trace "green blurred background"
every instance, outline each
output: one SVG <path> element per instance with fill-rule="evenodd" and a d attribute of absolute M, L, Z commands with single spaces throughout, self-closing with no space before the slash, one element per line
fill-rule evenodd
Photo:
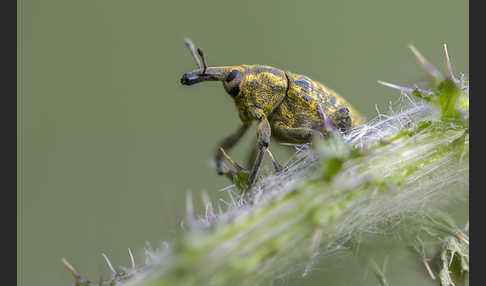
<path fill-rule="evenodd" d="M 413 43 L 433 63 L 445 71 L 442 43 L 447 43 L 455 71 L 469 73 L 469 2 L 456 0 L 358 1 L 112 1 L 22 0 L 18 2 L 19 45 L 18 116 L 19 136 L 18 249 L 19 285 L 71 285 L 72 277 L 59 261 L 64 256 L 85 276 L 96 281 L 102 273 L 106 279 L 110 275 L 100 253 L 106 253 L 115 265 L 129 265 L 127 247 L 134 251 L 137 261 L 144 262 L 143 248 L 147 240 L 155 247 L 162 241 L 174 239 L 181 231 L 180 223 L 184 215 L 185 195 L 190 191 L 195 198 L 205 191 L 216 201 L 227 198 L 220 190 L 230 182 L 218 176 L 211 164 L 216 143 L 238 126 L 239 120 L 232 100 L 224 91 L 220 83 L 210 83 L 189 87 L 181 86 L 179 80 L 182 74 L 195 68 L 195 64 L 183 42 L 183 37 L 190 37 L 205 51 L 209 65 L 266 64 L 309 76 L 338 91 L 369 118 L 376 114 L 375 103 L 385 112 L 390 100 L 396 100 L 397 92 L 377 84 L 378 79 L 404 85 L 423 82 L 426 78 L 406 44 Z M 344 257 L 335 257 L 329 262 L 320 264 L 308 279 L 287 280 L 288 285 L 320 285 L 323 280 L 329 285 L 377 285 L 372 274 L 365 279 L 362 262 Z M 409 254 L 400 252 L 398 261 L 390 262 L 389 278 L 393 285 L 426 285 L 423 269 L 407 260 Z M 252 131 L 231 154 L 242 163 L 255 137 Z M 394 270 L 393 264 L 410 263 L 410 273 Z M 277 143 L 270 147 L 281 158 L 289 155 Z M 196 211 L 203 213 L 199 202 Z"/>

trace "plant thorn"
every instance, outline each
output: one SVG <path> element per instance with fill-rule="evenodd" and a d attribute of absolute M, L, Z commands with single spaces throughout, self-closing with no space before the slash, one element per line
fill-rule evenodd
<path fill-rule="evenodd" d="M 382 85 L 395 89 L 407 94 L 413 93 L 415 91 L 419 92 L 425 95 L 429 95 L 431 93 L 427 91 L 416 87 L 413 88 L 409 87 L 405 87 L 390 83 L 379 80 L 377 82 Z"/>
<path fill-rule="evenodd" d="M 80 275 L 79 274 L 71 264 L 63 257 L 62 256 L 61 261 L 65 266 L 72 274 L 76 280 L 78 280 L 80 279 Z"/>
<path fill-rule="evenodd" d="M 130 248 L 128 248 L 128 250 L 130 258 L 131 266 L 132 270 L 135 270 L 136 268 L 135 260 L 134 259 L 132 252 Z"/>
<path fill-rule="evenodd" d="M 426 260 L 424 257 L 423 262 L 428 273 L 432 280 L 435 280 L 436 278 L 427 260 L 427 258 Z"/>
<path fill-rule="evenodd" d="M 440 71 L 433 65 L 416 49 L 414 45 L 410 44 L 408 46 L 409 48 L 414 54 L 427 73 L 434 78 L 438 80 L 442 75 Z"/>
<path fill-rule="evenodd" d="M 456 233 L 455 236 L 460 240 L 468 245 L 469 245 L 469 240 L 464 237 L 461 233 Z"/>
<path fill-rule="evenodd" d="M 118 274 L 117 272 L 111 263 L 107 256 L 103 253 L 102 254 L 102 255 L 104 258 L 114 277 L 115 276 Z"/>
<path fill-rule="evenodd" d="M 196 220 L 194 214 L 193 202 L 191 193 L 189 192 L 186 196 L 186 218 L 189 228 L 191 228 L 196 225 Z"/>
<path fill-rule="evenodd" d="M 453 69 L 452 66 L 448 52 L 447 47 L 447 46 L 444 42 L 443 46 L 445 58 L 449 74 L 450 79 L 455 83 L 459 82 L 458 81 L 455 77 L 453 73 Z"/>
<path fill-rule="evenodd" d="M 205 207 L 205 214 L 207 218 L 211 218 L 215 217 L 213 206 L 213 205 L 209 197 L 206 192 L 202 192 L 201 196 Z"/>

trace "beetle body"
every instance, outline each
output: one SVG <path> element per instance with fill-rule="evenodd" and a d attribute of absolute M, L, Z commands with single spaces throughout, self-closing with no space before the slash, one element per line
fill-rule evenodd
<path fill-rule="evenodd" d="M 221 81 L 225 90 L 233 98 L 243 125 L 235 132 L 223 140 L 218 146 L 228 150 L 233 147 L 244 134 L 253 121 L 258 121 L 257 138 L 257 154 L 250 173 L 249 186 L 253 184 L 271 137 L 281 142 L 292 143 L 309 143 L 314 136 L 325 136 L 326 131 L 333 131 L 346 133 L 350 131 L 352 127 L 362 122 L 363 118 L 347 101 L 334 91 L 315 81 L 306 76 L 296 74 L 269 66 L 259 65 L 243 65 L 239 66 L 206 67 L 185 73 L 181 79 L 181 84 L 190 85 L 204 81 Z M 219 148 L 216 154 L 216 166 L 219 174 L 224 174 L 221 162 L 223 155 Z M 322 130 L 326 120 L 332 124 L 328 130 Z"/>

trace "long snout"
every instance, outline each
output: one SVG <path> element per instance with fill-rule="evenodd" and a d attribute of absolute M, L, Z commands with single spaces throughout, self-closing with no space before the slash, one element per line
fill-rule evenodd
<path fill-rule="evenodd" d="M 200 74 L 196 74 L 192 72 L 188 72 L 183 75 L 180 80 L 181 84 L 186 85 L 192 85 L 200 82 L 207 81 L 215 80 L 217 79 L 212 79 L 212 77 L 208 75 Z"/>
<path fill-rule="evenodd" d="M 207 81 L 221 81 L 225 80 L 229 72 L 229 67 L 210 67 L 205 70 L 201 69 L 196 70 L 183 74 L 180 80 L 181 84 L 186 85 L 191 85 L 202 82 Z"/>

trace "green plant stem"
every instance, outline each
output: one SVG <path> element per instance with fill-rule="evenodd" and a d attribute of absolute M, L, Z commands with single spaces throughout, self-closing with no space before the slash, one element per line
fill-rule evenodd
<path fill-rule="evenodd" d="M 129 281 L 127 285 L 263 285 L 275 279 L 276 275 L 292 271 L 299 261 L 311 261 L 319 252 L 344 243 L 356 230 L 367 226 L 358 217 L 354 223 L 348 219 L 363 214 L 371 218 L 367 224 L 378 224 L 385 219 L 409 213 L 417 215 L 420 204 L 426 203 L 431 207 L 440 203 L 440 199 L 449 195 L 446 189 L 453 189 L 464 196 L 468 189 L 467 176 L 469 160 L 469 136 L 466 124 L 458 124 L 456 120 L 445 120 L 443 116 L 439 120 L 422 119 L 418 118 L 413 128 L 404 128 L 370 146 L 360 153 L 340 137 L 333 137 L 318 145 L 318 152 L 322 152 L 313 174 L 321 174 L 303 181 L 281 194 L 260 202 L 242 207 L 233 219 L 224 223 L 217 223 L 209 228 L 194 228 L 185 233 L 162 265 L 156 266 L 146 274 Z M 397 203 L 409 204 L 405 207 L 396 206 Z M 262 187 L 265 191 L 265 179 Z M 367 208 L 371 211 L 360 211 Z M 374 206 L 379 202 L 381 206 Z"/>

